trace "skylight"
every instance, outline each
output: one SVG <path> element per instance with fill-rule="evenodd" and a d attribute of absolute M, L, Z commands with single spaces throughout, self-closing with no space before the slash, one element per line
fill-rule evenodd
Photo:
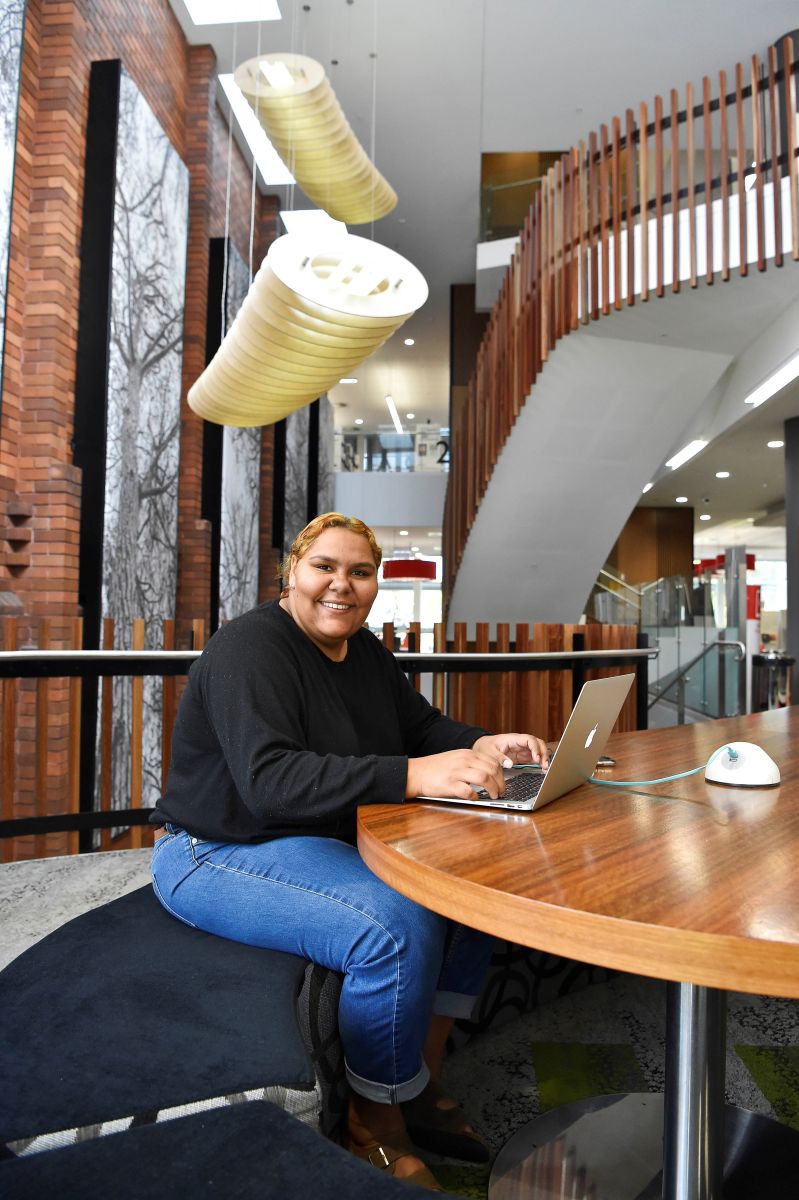
<path fill-rule="evenodd" d="M 192 22 L 195 26 L 213 24 L 223 25 L 235 23 L 280 20 L 281 14 L 276 0 L 183 0 Z"/>
<path fill-rule="evenodd" d="M 219 75 L 219 81 L 225 92 L 238 123 L 266 184 L 294 184 L 294 178 L 276 152 L 247 101 L 235 83 L 233 73 Z"/>

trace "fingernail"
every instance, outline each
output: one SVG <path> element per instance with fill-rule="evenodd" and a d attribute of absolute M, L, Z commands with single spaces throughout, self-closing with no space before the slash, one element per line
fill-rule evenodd
<path fill-rule="evenodd" d="M 513 766 L 513 762 L 509 758 L 505 758 L 502 763 L 503 768 L 510 768 Z"/>

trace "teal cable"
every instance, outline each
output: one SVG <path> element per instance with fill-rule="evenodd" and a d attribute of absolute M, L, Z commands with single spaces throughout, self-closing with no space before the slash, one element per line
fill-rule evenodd
<path fill-rule="evenodd" d="M 672 781 L 694 775 L 707 769 L 719 754 L 727 750 L 732 760 L 738 759 L 738 753 L 730 746 L 723 746 L 714 752 L 706 763 L 687 771 L 660 778 L 638 781 L 627 781 L 605 780 L 592 777 L 587 781 L 592 784 L 614 788 L 648 786 Z"/>

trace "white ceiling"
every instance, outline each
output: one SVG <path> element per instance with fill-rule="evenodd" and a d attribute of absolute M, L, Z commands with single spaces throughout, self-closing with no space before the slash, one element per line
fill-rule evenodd
<path fill-rule="evenodd" d="M 565 149 L 626 109 L 685 85 L 689 79 L 700 96 L 702 77 L 745 62 L 799 24 L 797 0 L 490 0 L 278 0 L 284 17 L 279 22 L 193 27 L 182 0 L 169 0 L 190 42 L 213 44 L 221 72 L 260 52 L 293 50 L 321 61 L 354 132 L 399 194 L 398 208 L 374 226 L 373 237 L 409 258 L 427 277 L 431 297 L 421 311 L 358 371 L 359 385 L 331 391 L 339 427 L 350 427 L 356 415 L 365 419 L 364 431 L 388 423 L 383 395 L 392 393 L 401 414 L 412 410 L 419 422 L 447 425 L 449 377 L 449 285 L 474 281 L 479 221 L 480 152 Z M 785 417 L 799 414 L 799 388 L 789 396 L 762 406 L 738 429 L 730 431 L 680 474 L 680 491 L 692 499 L 711 494 L 717 523 L 723 516 L 738 519 L 778 502 L 782 495 L 780 451 L 769 451 L 762 461 L 758 450 Z M 721 489 L 712 474 L 723 463 L 736 463 L 736 503 L 726 507 L 732 488 Z M 646 499 L 648 503 L 673 503 L 671 480 L 658 483 Z M 310 207 L 298 189 L 275 188 L 285 207 Z M 363 225 L 350 231 L 369 238 L 373 229 Z M 404 336 L 416 338 L 414 347 L 404 347 Z"/>

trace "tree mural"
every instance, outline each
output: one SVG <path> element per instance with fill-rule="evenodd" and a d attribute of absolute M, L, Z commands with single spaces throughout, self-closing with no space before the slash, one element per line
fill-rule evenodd
<path fill-rule="evenodd" d="M 177 495 L 183 322 L 188 211 L 188 172 L 124 69 L 120 78 L 112 264 L 112 286 L 107 403 L 106 487 L 103 557 L 103 611 L 116 621 L 117 645 L 129 649 L 133 618 L 145 619 L 145 646 L 160 646 L 163 619 L 174 615 L 177 563 Z M 112 794 L 117 805 L 129 804 L 130 689 L 118 684 L 114 696 Z M 152 803 L 160 792 L 160 689 L 153 678 L 145 680 L 144 804 Z"/>
<path fill-rule="evenodd" d="M 333 408 L 328 398 L 325 394 L 319 401 L 319 440 L 317 506 L 317 513 L 332 511 L 335 506 L 335 483 L 334 460 L 335 434 Z"/>
<path fill-rule="evenodd" d="M 14 163 L 21 51 L 25 10 L 25 0 L 6 0 L 0 6 L 0 385 L 2 380 L 10 222 Z"/>
<path fill-rule="evenodd" d="M 309 407 L 304 406 L 289 415 L 286 419 L 284 539 L 283 556 L 287 556 L 295 536 L 307 524 L 307 511 L 309 432 Z"/>
<path fill-rule="evenodd" d="M 229 620 L 257 605 L 258 591 L 261 429 L 225 427 L 223 437 L 221 526 L 220 531 L 219 604 L 219 620 Z M 228 252 L 225 297 L 225 330 L 229 328 L 247 293 L 250 281 L 248 268 L 233 246 L 229 243 Z"/>

